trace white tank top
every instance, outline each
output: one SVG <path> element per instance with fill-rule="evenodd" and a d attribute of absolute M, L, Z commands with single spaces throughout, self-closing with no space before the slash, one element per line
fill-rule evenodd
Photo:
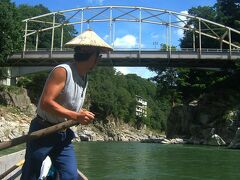
<path fill-rule="evenodd" d="M 59 67 L 61 67 L 65 69 L 67 74 L 67 76 L 64 88 L 57 98 L 54 100 L 57 102 L 61 105 L 67 109 L 77 112 L 79 112 L 83 105 L 85 97 L 87 86 L 88 85 L 87 81 L 87 77 L 81 78 L 78 73 L 77 68 L 77 64 L 75 63 L 71 63 L 67 64 L 63 64 L 56 66 L 53 70 Z M 58 123 L 63 122 L 67 120 L 66 118 L 59 117 L 51 113 L 42 110 L 40 106 L 41 98 L 40 98 L 37 109 L 37 114 L 45 120 L 46 120 L 51 123 Z M 52 74 L 50 73 L 49 77 Z"/>

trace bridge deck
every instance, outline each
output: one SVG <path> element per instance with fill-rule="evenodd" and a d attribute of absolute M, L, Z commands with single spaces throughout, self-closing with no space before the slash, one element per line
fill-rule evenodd
<path fill-rule="evenodd" d="M 197 52 L 177 51 L 172 51 L 171 53 L 167 51 L 115 51 L 108 54 L 103 54 L 102 60 L 97 64 L 100 66 L 139 66 L 137 67 L 146 66 L 156 66 L 179 67 L 190 67 L 223 68 L 229 68 L 234 66 L 234 60 L 240 58 L 240 52 L 232 52 L 231 55 L 227 52 L 202 52 L 201 55 Z M 73 51 L 52 51 L 54 52 L 46 51 L 27 51 L 24 53 L 17 53 L 11 56 L 8 60 L 6 66 L 54 66 L 64 62 L 73 60 Z"/>

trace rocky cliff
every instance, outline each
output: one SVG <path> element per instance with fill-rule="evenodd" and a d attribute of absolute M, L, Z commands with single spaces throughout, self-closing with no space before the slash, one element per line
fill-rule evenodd
<path fill-rule="evenodd" d="M 168 138 L 179 137 L 183 137 L 189 139 L 189 143 L 197 144 L 218 145 L 227 145 L 231 144 L 231 148 L 238 147 L 239 149 L 239 134 L 240 134 L 238 129 L 240 125 L 240 94 L 231 90 L 227 90 L 225 89 L 210 93 L 201 97 L 199 100 L 194 101 L 187 105 L 179 105 L 173 108 L 170 114 L 167 124 L 167 131 L 166 133 Z"/>
<path fill-rule="evenodd" d="M 18 137 L 27 133 L 28 131 L 29 125 L 31 120 L 35 113 L 35 107 L 31 102 L 28 96 L 27 97 L 27 92 L 25 89 L 21 88 L 14 88 L 6 87 L 2 86 L 0 89 L 1 89 L 0 96 L 0 141 L 4 141 L 9 140 L 13 138 Z"/>

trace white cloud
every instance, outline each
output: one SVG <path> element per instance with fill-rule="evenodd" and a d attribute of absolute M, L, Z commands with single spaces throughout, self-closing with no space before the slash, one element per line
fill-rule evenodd
<path fill-rule="evenodd" d="M 114 47 L 119 48 L 132 48 L 136 47 L 137 43 L 136 37 L 130 34 L 129 34 L 127 35 L 126 35 L 120 38 L 116 38 L 116 40 L 114 42 Z"/>
<path fill-rule="evenodd" d="M 177 32 L 178 37 L 181 38 L 184 36 L 184 30 L 180 29 L 178 29 Z M 184 16 L 178 15 L 178 18 L 182 20 L 182 21 L 186 21 L 188 19 Z M 177 24 L 181 27 L 183 27 L 185 25 L 184 22 L 180 22 Z M 181 14 L 188 14 L 188 11 L 181 11 Z"/>

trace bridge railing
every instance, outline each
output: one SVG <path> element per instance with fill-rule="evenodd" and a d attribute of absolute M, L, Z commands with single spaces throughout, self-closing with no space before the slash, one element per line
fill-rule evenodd
<path fill-rule="evenodd" d="M 150 48 L 143 48 L 140 50 L 138 49 L 140 48 L 114 48 L 114 51 L 140 51 L 147 51 L 164 52 L 170 52 L 170 50 L 166 48 L 167 49 Z M 197 48 L 175 48 L 177 49 L 173 48 L 175 49 L 171 49 L 171 52 L 199 52 L 199 49 Z M 204 52 L 214 52 L 212 53 L 219 52 L 228 53 L 231 51 L 228 49 L 224 49 L 206 48 L 202 48 L 201 51 Z M 43 48 L 38 48 L 38 50 L 32 49 L 26 49 L 25 53 L 26 52 L 38 52 L 51 51 L 51 49 Z M 59 51 L 70 52 L 74 50 L 70 48 L 53 48 L 52 51 L 54 52 Z M 236 53 L 240 53 L 240 49 L 232 49 L 231 52 Z"/>

